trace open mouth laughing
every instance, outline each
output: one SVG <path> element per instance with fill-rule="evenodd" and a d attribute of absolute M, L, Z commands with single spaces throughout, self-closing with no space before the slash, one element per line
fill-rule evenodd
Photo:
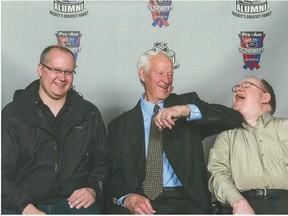
<path fill-rule="evenodd" d="M 245 99 L 245 96 L 242 94 L 236 94 L 235 97 L 236 101 L 241 101 Z"/>

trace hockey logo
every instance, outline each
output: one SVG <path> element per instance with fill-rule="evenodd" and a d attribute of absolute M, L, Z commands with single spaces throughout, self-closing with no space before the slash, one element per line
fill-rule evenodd
<path fill-rule="evenodd" d="M 176 55 L 174 51 L 169 49 L 168 46 L 169 45 L 165 42 L 158 42 L 158 41 L 153 44 L 153 48 L 150 50 L 155 51 L 162 51 L 168 54 L 170 57 L 172 61 L 173 65 L 173 69 L 176 69 L 180 67 L 180 65 L 181 64 L 177 63 L 176 59 Z"/>
<path fill-rule="evenodd" d="M 63 46 L 69 49 L 73 52 L 75 59 L 77 59 L 78 55 L 78 54 L 81 50 L 80 44 L 80 40 L 82 35 L 80 32 L 81 31 L 59 31 L 54 35 L 56 35 L 58 44 L 59 45 Z"/>
<path fill-rule="evenodd" d="M 266 35 L 262 32 L 242 32 L 239 34 L 240 40 L 240 45 L 239 50 L 242 54 L 245 65 L 242 67 L 245 69 L 249 68 L 251 70 L 255 69 L 253 68 L 259 69 L 260 67 L 259 63 L 261 55 L 264 51 L 263 43 L 265 36 Z"/>
<path fill-rule="evenodd" d="M 170 11 L 173 9 L 172 2 L 172 0 L 150 0 L 148 3 L 148 8 L 151 12 L 153 20 L 153 22 L 152 24 L 154 27 L 157 26 L 161 28 L 163 25 L 167 27 L 169 25 L 168 20 Z"/>

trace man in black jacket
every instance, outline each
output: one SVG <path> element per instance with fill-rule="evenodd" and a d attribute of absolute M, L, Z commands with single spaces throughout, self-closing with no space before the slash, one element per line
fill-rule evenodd
<path fill-rule="evenodd" d="M 20 214 L 92 214 L 101 213 L 99 205 L 102 195 L 103 186 L 107 178 L 109 164 L 106 129 L 99 111 L 93 104 L 83 99 L 72 87 L 76 64 L 73 54 L 69 49 L 59 46 L 49 46 L 43 50 L 37 69 L 40 79 L 33 82 L 24 90 L 16 91 L 12 102 L 7 105 L 2 111 L 2 214 L 9 213 Z"/>
<path fill-rule="evenodd" d="M 234 128 L 240 125 L 243 119 L 240 113 L 224 106 L 216 104 L 209 104 L 201 100 L 195 92 L 180 95 L 172 94 L 173 74 L 173 66 L 170 58 L 165 52 L 149 51 L 141 56 L 138 62 L 138 71 L 140 80 L 146 91 L 141 97 L 137 105 L 132 109 L 124 113 L 115 119 L 108 125 L 109 143 L 113 151 L 112 176 L 108 188 L 108 199 L 109 213 L 140 214 L 206 214 L 211 213 L 210 196 L 208 189 L 205 163 L 202 145 L 202 140 L 206 137 L 212 135 L 229 128 Z M 150 125 L 153 109 L 156 104 L 160 106 L 160 110 L 155 119 L 156 124 L 163 133 L 163 185 L 162 192 L 157 198 L 152 198 L 145 193 L 146 163 Z"/>

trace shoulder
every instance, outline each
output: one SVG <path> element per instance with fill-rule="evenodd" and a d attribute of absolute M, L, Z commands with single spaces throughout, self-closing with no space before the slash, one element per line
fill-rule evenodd
<path fill-rule="evenodd" d="M 12 114 L 13 106 L 13 102 L 11 102 L 6 105 L 5 106 L 2 110 L 2 118 L 3 118 Z"/>
<path fill-rule="evenodd" d="M 72 89 L 69 93 L 69 100 L 68 104 L 70 105 L 70 103 L 72 107 L 74 111 L 74 112 L 78 112 L 80 114 L 84 114 L 88 112 L 91 112 L 97 115 L 101 115 L 99 110 L 97 106 L 93 103 L 83 98 L 83 96 L 77 92 L 73 90 Z"/>
<path fill-rule="evenodd" d="M 165 104 L 166 106 L 181 105 L 185 105 L 191 103 L 196 104 L 201 101 L 197 93 L 195 92 L 187 92 L 189 93 L 177 94 L 173 93 L 169 95 L 167 99 L 165 100 Z"/>
<path fill-rule="evenodd" d="M 95 105 L 91 102 L 85 99 L 84 98 L 82 94 L 78 92 L 73 89 L 70 89 L 67 95 L 68 95 L 67 99 L 69 103 L 70 103 L 74 105 L 75 104 L 79 104 L 79 102 L 81 106 L 87 106 L 94 107 Z"/>
<path fill-rule="evenodd" d="M 288 124 L 288 118 L 284 118 L 276 117 L 275 116 L 274 121 L 280 124 L 286 124 L 284 125 Z"/>
<path fill-rule="evenodd" d="M 195 92 L 189 92 L 181 94 L 171 93 L 166 100 L 173 100 L 171 99 L 178 100 L 185 99 L 190 98 L 188 99 L 195 98 L 199 98 L 197 93 Z"/>
<path fill-rule="evenodd" d="M 129 110 L 124 112 L 112 120 L 108 125 L 108 127 L 112 127 L 113 125 L 117 125 L 121 124 L 127 120 L 130 119 L 135 119 L 139 118 L 142 114 L 141 107 L 140 108 L 140 103 L 138 102 L 135 107 Z"/>
<path fill-rule="evenodd" d="M 277 139 L 283 140 L 287 140 L 288 138 L 288 132 L 287 134 L 288 128 L 288 119 L 286 118 L 274 117 L 270 114 L 265 116 L 267 120 L 267 122 L 265 126 L 265 129 L 267 129 L 267 132 L 271 133 L 276 135 Z"/>
<path fill-rule="evenodd" d="M 13 100 L 6 105 L 2 110 L 2 115 L 3 117 L 17 113 L 22 113 L 22 115 L 26 114 L 29 110 L 31 110 L 33 106 L 35 103 L 34 95 L 27 89 L 18 89 L 20 90 L 16 90 L 13 97 Z"/>
<path fill-rule="evenodd" d="M 274 125 L 277 127 L 279 127 L 285 129 L 287 132 L 288 130 L 288 118 L 285 118 L 275 117 L 273 120 Z"/>
<path fill-rule="evenodd" d="M 266 124 L 269 127 L 273 127 L 277 126 L 284 127 L 288 127 L 288 118 L 278 117 L 276 117 L 271 114 L 267 112 L 267 113 L 262 114 L 261 117 L 265 126 Z"/>

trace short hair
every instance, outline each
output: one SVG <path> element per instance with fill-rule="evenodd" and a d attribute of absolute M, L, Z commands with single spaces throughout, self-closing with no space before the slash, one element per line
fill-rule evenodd
<path fill-rule="evenodd" d="M 72 51 L 69 49 L 65 47 L 58 45 L 53 45 L 46 47 L 42 52 L 40 58 L 40 64 L 42 64 L 46 62 L 48 57 L 49 52 L 53 49 L 57 49 L 65 53 L 69 54 L 73 57 L 75 68 L 76 66 L 76 60 Z"/>
<path fill-rule="evenodd" d="M 273 114 L 275 113 L 276 109 L 276 98 L 274 90 L 272 86 L 264 79 L 261 80 L 261 81 L 263 85 L 265 91 L 271 95 L 271 100 L 270 98 L 269 104 L 270 104 L 272 109 L 270 113 Z"/>
<path fill-rule="evenodd" d="M 137 64 L 137 70 L 140 71 L 138 70 L 143 69 L 146 73 L 149 69 L 150 65 L 150 58 L 157 55 L 163 55 L 170 59 L 172 63 L 171 57 L 165 52 L 160 50 L 158 51 L 148 50 L 150 51 L 148 51 L 144 53 L 140 56 L 138 61 Z"/>

